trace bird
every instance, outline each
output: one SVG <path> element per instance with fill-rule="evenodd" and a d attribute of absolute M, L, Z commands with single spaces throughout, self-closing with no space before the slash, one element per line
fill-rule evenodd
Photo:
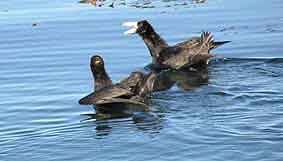
<path fill-rule="evenodd" d="M 91 57 L 90 62 L 90 66 L 94 80 L 94 91 L 97 91 L 102 88 L 113 84 L 111 79 L 108 74 L 105 70 L 105 66 L 104 61 L 102 57 L 98 55 L 95 55 Z"/>
<path fill-rule="evenodd" d="M 97 5 L 97 0 L 80 0 L 79 3 L 84 3 L 91 4 L 95 6 Z"/>
<path fill-rule="evenodd" d="M 214 56 L 209 51 L 216 48 L 219 46 L 231 42 L 229 41 L 219 41 L 221 42 L 214 41 L 213 36 L 210 32 L 202 32 L 201 37 L 193 37 L 186 41 L 179 43 L 170 46 L 154 29 L 150 23 L 146 20 L 135 22 L 126 22 L 121 25 L 131 28 L 127 31 L 123 33 L 127 35 L 136 33 L 142 38 L 146 45 L 149 50 L 152 60 L 153 68 L 162 69 L 175 69 L 177 70 L 183 68 L 189 68 L 193 67 L 195 69 L 201 69 L 207 67 L 209 59 Z"/>
<path fill-rule="evenodd" d="M 101 56 L 96 55 L 91 58 L 90 64 L 93 75 L 95 79 L 94 83 L 98 83 L 98 87 L 96 84 L 95 87 L 94 92 L 93 92 L 79 100 L 79 104 L 84 105 L 91 105 L 93 104 L 103 106 L 101 105 L 122 104 L 128 104 L 139 105 L 145 108 L 143 109 L 149 109 L 146 103 L 147 99 L 147 96 L 151 93 L 156 75 L 156 74 L 152 73 L 146 74 L 142 72 L 138 71 L 132 72 L 129 76 L 118 83 L 113 84 L 104 67 L 104 62 Z"/>

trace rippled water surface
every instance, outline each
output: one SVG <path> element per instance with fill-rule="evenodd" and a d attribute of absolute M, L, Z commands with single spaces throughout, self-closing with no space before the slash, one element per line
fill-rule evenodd
<path fill-rule="evenodd" d="M 24 0 L 0 1 L 0 99 L 0 160 L 6 161 L 22 160 L 29 161 L 64 160 L 73 161 L 100 160 L 138 161 L 151 160 L 196 160 L 200 161 L 223 160 L 245 161 L 250 160 L 278 161 L 283 160 L 283 18 L 283 4 L 282 0 L 248 0 L 230 1 L 226 0 L 180 1 L 151 0 L 111 1 L 98 1 L 96 5 L 79 3 L 75 0 L 48 1 Z M 121 27 L 121 22 L 148 19 L 156 29 L 169 43 L 173 44 L 199 34 L 203 31 L 211 31 L 217 40 L 230 40 L 231 42 L 214 51 L 219 57 L 211 62 L 208 72 L 208 82 L 190 90 L 180 81 L 168 91 L 159 92 L 152 95 L 151 111 L 147 113 L 139 113 L 129 116 L 111 118 L 95 115 L 95 109 L 91 106 L 80 106 L 77 101 L 93 89 L 91 74 L 89 70 L 89 57 L 98 52 L 104 57 L 107 69 L 115 82 L 125 77 L 133 70 L 144 67 L 152 60 L 143 42 L 137 35 L 128 37 L 123 35 L 125 28 Z"/>

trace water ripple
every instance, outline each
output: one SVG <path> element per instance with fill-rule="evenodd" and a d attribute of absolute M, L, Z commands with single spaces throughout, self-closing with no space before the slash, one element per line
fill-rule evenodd
<path fill-rule="evenodd" d="M 238 1 L 211 1 L 177 0 L 118 1 L 106 0 L 101 7 L 77 3 L 77 0 L 47 1 L 24 0 L 20 2 L 13 0 L 0 2 L 0 31 L 1 35 L 0 46 L 0 117 L 0 155 L 2 160 L 122 160 L 169 160 L 250 160 L 282 160 L 283 98 L 282 74 L 283 68 L 282 49 L 282 3 L 278 0 L 267 2 L 262 0 Z M 125 21 L 135 21 L 141 19 L 148 19 L 160 34 L 172 45 L 193 36 L 198 36 L 201 31 L 211 31 L 217 40 L 231 40 L 232 42 L 213 51 L 218 57 L 210 63 L 205 81 L 189 86 L 182 76 L 177 78 L 179 82 L 167 91 L 154 93 L 150 105 L 152 110 L 147 113 L 119 114 L 113 115 L 100 114 L 95 107 L 81 106 L 77 103 L 78 99 L 93 90 L 92 77 L 89 68 L 89 58 L 96 53 L 100 53 L 105 60 L 106 67 L 115 83 L 134 70 L 142 68 L 150 62 L 151 58 L 141 39 L 136 35 L 129 37 L 123 35 L 124 29 L 120 25 Z"/>

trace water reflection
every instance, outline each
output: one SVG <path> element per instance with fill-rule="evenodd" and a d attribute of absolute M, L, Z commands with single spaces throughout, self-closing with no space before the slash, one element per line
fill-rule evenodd
<path fill-rule="evenodd" d="M 157 77 L 154 84 L 153 91 L 162 91 L 167 90 L 171 88 L 175 85 L 180 89 L 186 91 L 194 89 L 207 84 L 209 79 L 208 74 L 208 69 L 206 68 L 198 71 L 185 69 L 176 71 L 177 70 L 169 70 L 160 72 Z"/>
<path fill-rule="evenodd" d="M 142 8 L 146 8 L 165 7 L 184 6 L 190 5 L 191 4 L 195 4 L 204 3 L 208 0 L 132 0 L 128 1 L 124 0 L 82 0 L 78 2 L 81 3 L 90 4 L 97 7 L 107 6 L 110 7 L 126 6 L 129 7 Z"/>
<path fill-rule="evenodd" d="M 88 118 L 82 121 L 92 121 L 96 124 L 95 131 L 97 138 L 101 138 L 108 135 L 112 132 L 112 128 L 117 125 L 118 122 L 119 124 L 118 126 L 129 126 L 135 125 L 137 129 L 147 133 L 154 134 L 159 133 L 159 132 L 163 127 L 162 119 L 161 116 L 151 112 L 136 112 L 132 113 L 124 112 L 120 111 L 120 112 L 105 113 L 100 111 L 99 108 L 96 108 L 96 113 L 84 114 Z"/>
<path fill-rule="evenodd" d="M 88 118 L 84 121 L 94 121 L 96 125 L 95 129 L 97 137 L 101 137 L 106 136 L 110 134 L 115 123 L 120 122 L 127 122 L 127 126 L 135 125 L 138 130 L 145 132 L 154 133 L 158 133 L 163 128 L 162 117 L 159 110 L 153 109 L 152 106 L 156 106 L 155 102 L 149 100 L 148 104 L 150 108 L 145 108 L 138 104 L 116 103 L 106 104 L 102 106 L 94 106 L 96 112 L 91 114 L 85 114 Z M 184 91 L 188 91 L 199 87 L 208 83 L 208 70 L 204 69 L 200 71 L 188 70 L 180 70 L 178 71 L 174 70 L 170 70 L 158 72 L 157 71 L 153 72 L 152 71 L 148 74 L 155 74 L 155 80 L 151 90 L 153 92 L 164 91 L 168 90 L 174 86 L 176 86 L 180 89 Z M 118 126 L 124 126 L 124 124 L 122 123 Z"/>

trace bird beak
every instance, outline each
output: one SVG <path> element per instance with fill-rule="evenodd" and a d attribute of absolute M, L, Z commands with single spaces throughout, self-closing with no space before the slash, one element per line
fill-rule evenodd
<path fill-rule="evenodd" d="M 126 35 L 128 35 L 136 33 L 138 28 L 138 22 L 124 22 L 122 25 L 122 26 L 130 28 L 130 29 L 123 33 Z"/>
<path fill-rule="evenodd" d="M 101 61 L 99 60 L 95 60 L 94 64 L 95 62 L 95 65 L 101 64 Z"/>

